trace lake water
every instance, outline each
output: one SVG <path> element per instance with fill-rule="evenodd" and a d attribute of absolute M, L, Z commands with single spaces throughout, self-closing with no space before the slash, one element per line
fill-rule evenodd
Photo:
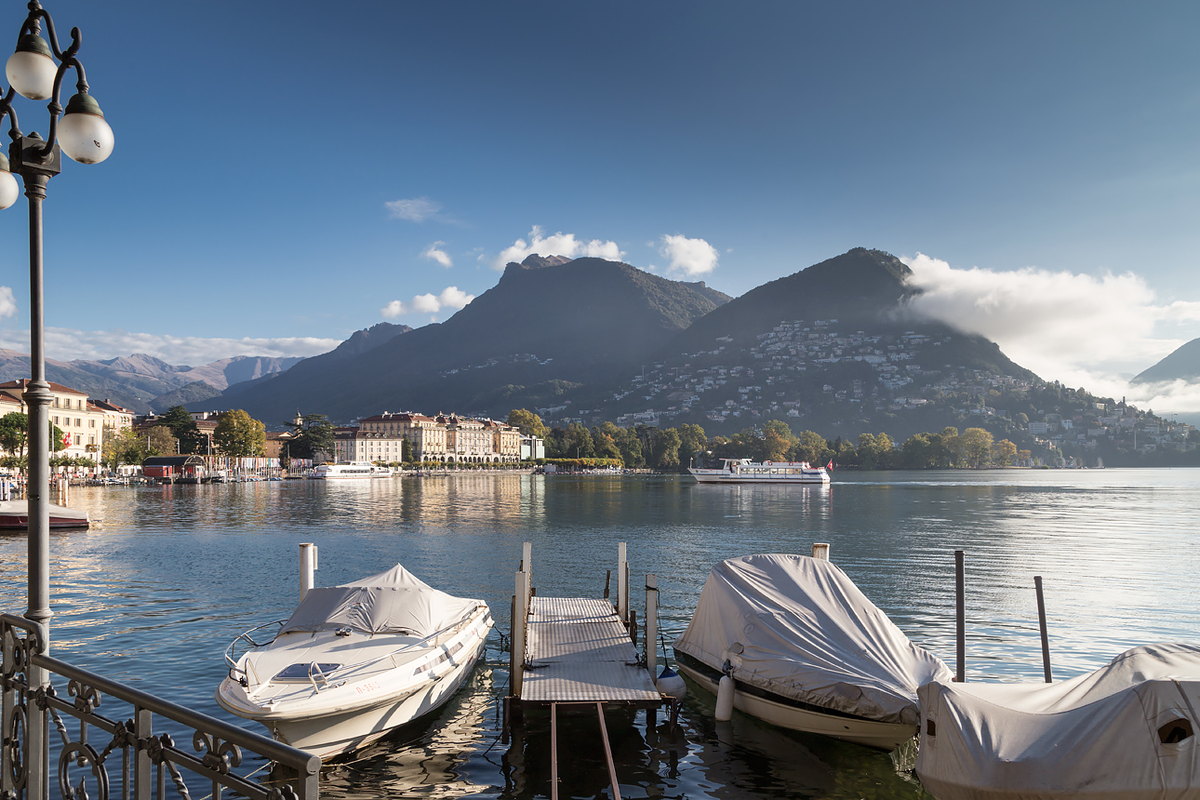
<path fill-rule="evenodd" d="M 247 628 L 287 616 L 298 599 L 298 542 L 314 542 L 321 548 L 317 585 L 333 585 L 382 571 L 398 562 L 427 582 L 450 593 L 485 599 L 504 633 L 522 542 L 532 541 L 534 584 L 542 595 L 599 597 L 621 541 L 627 542 L 634 587 L 645 572 L 659 576 L 661 627 L 668 642 L 685 629 L 709 569 L 720 559 L 759 552 L 808 553 L 816 540 L 831 543 L 831 558 L 916 642 L 954 665 L 954 550 L 966 551 L 968 680 L 1041 681 L 1042 667 L 1033 579 L 1043 575 L 1054 675 L 1064 679 L 1094 669 L 1129 647 L 1152 642 L 1200 640 L 1200 470 L 1027 471 L 835 473 L 831 487 L 700 486 L 676 477 L 584 477 L 472 474 L 340 483 L 296 481 L 205 486 L 74 488 L 71 504 L 92 514 L 92 529 L 51 533 L 54 656 L 214 716 L 251 727 L 219 710 L 212 693 L 225 674 L 222 654 L 230 639 Z M 776 730 L 739 715 L 727 726 L 712 722 L 712 697 L 692 695 L 682 708 L 680 731 L 647 730 L 643 716 L 611 730 L 623 798 L 913 798 L 928 796 L 885 755 L 842 743 Z M 550 739 L 545 721 L 530 719 L 521 743 L 501 743 L 498 698 L 507 693 L 507 658 L 494 631 L 485 662 L 454 701 L 437 715 L 322 773 L 324 797 L 548 797 Z M 562 730 L 561 797 L 607 797 L 607 778 L 594 719 L 579 719 Z M 20 615 L 26 608 L 25 537 L 0 534 L 0 608 Z M 634 605 L 641 619 L 645 598 L 633 592 Z"/>

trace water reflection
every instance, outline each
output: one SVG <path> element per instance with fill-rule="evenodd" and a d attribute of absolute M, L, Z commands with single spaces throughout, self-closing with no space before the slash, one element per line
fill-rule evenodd
<path fill-rule="evenodd" d="M 533 542 L 533 581 L 541 594 L 599 597 L 621 541 L 627 542 L 635 588 L 645 572 L 659 575 L 662 637 L 671 642 L 687 625 L 709 570 L 718 560 L 755 552 L 807 553 L 813 541 L 831 542 L 833 558 L 914 640 L 951 662 L 954 655 L 954 549 L 967 551 L 967 679 L 1040 680 L 1042 663 L 1032 576 L 1045 580 L 1052 661 L 1056 678 L 1088 672 L 1130 646 L 1155 641 L 1195 641 L 1200 625 L 1200 596 L 1192 586 L 1200 570 L 1198 470 L 1011 471 L 836 475 L 831 487 L 705 486 L 665 477 L 590 477 L 471 474 L 339 483 L 297 481 L 206 486 L 79 488 L 72 499 L 98 522 L 89 530 L 51 533 L 52 647 L 67 660 L 241 726 L 215 704 L 211 694 L 225 673 L 221 653 L 237 632 L 290 614 L 298 597 L 297 543 L 320 546 L 320 586 L 361 578 L 400 562 L 422 579 L 451 593 L 485 599 L 504 632 L 522 541 Z M 774 730 L 738 714 L 728 729 L 711 722 L 710 698 L 692 696 L 683 707 L 680 734 L 646 729 L 642 717 L 613 731 L 623 795 L 665 797 L 922 797 L 919 787 L 894 771 L 886 756 L 849 745 Z M 465 690 L 437 716 L 326 772 L 326 796 L 375 797 L 385 794 L 527 798 L 548 795 L 548 726 L 534 718 L 518 749 L 499 743 L 499 697 L 506 691 L 506 659 L 494 634 L 485 663 Z M 594 718 L 566 723 L 563 796 L 606 795 L 607 771 L 598 759 Z M 21 613 L 26 605 L 25 539 L 0 534 L 0 608 Z M 642 617 L 642 596 L 633 592 L 634 606 Z"/>

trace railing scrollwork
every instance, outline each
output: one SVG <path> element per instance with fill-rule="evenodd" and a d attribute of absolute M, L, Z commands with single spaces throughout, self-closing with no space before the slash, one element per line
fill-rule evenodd
<path fill-rule="evenodd" d="M 30 770 L 48 769 L 42 758 L 29 756 L 27 738 L 30 714 L 48 715 L 62 740 L 49 748 L 57 757 L 57 785 L 63 800 L 110 800 L 110 796 L 166 799 L 169 776 L 174 796 L 190 800 L 189 776 L 194 776 L 218 800 L 225 790 L 252 800 L 317 800 L 320 758 L 232 725 L 189 710 L 44 655 L 40 625 L 24 618 L 0 614 L 0 687 L 3 703 L 2 741 L 0 745 L 0 800 L 49 800 L 27 796 Z M 263 786 L 244 767 L 244 752 L 254 753 L 274 765 L 296 776 L 295 785 Z M 169 733 L 153 733 L 154 718 L 191 732 L 194 754 L 179 748 Z M 123 722 L 98 713 L 106 698 L 133 707 L 133 717 Z M 31 668 L 48 676 L 48 684 L 31 688 L 29 677 Z M 72 737 L 63 718 L 73 718 L 79 722 L 78 736 Z M 66 679 L 66 697 L 59 696 L 53 685 L 55 679 Z M 115 768 L 112 757 L 119 753 Z"/>

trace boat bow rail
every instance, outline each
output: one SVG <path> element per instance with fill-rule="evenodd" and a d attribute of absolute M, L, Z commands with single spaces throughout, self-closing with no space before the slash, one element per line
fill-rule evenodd
<path fill-rule="evenodd" d="M 405 652 L 439 646 L 452 639 L 470 625 L 479 622 L 479 610 L 487 606 L 476 606 L 468 617 L 442 629 L 383 654 L 350 664 L 332 664 L 328 662 L 295 662 L 264 681 L 257 673 L 253 663 L 247 656 L 265 649 L 278 640 L 280 632 L 265 642 L 256 642 L 249 634 L 276 624 L 282 628 L 286 620 L 263 624 L 247 631 L 235 638 L 224 653 L 229 667 L 229 677 L 247 689 L 248 696 L 252 696 L 270 684 L 308 679 L 315 693 L 344 686 L 351 674 L 362 671 L 390 660 L 389 669 L 399 667 L 402 662 L 396 658 Z M 235 647 L 240 640 L 248 642 L 253 646 L 240 656 L 236 656 Z M 280 675 L 298 666 L 305 670 L 296 676 L 288 675 L 281 680 Z M 440 659 L 452 658 L 454 654 L 446 652 L 445 657 L 433 656 L 428 659 L 431 663 Z M 414 666 L 414 676 L 423 670 L 421 664 Z M 342 630 L 332 632 L 339 637 L 345 636 Z M 310 638 L 316 638 L 319 632 L 310 632 Z M 375 634 L 367 634 L 367 640 L 373 638 Z M 336 683 L 332 682 L 339 677 L 343 679 Z M 254 684 L 250 681 L 253 674 Z"/>

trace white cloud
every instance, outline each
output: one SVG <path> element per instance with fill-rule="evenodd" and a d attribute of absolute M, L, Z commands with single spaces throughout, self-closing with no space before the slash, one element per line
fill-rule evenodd
<path fill-rule="evenodd" d="M 659 251 L 660 255 L 669 260 L 667 268 L 668 273 L 681 273 L 689 277 L 710 273 L 717 267 L 719 255 L 717 250 L 703 239 L 691 239 L 681 235 L 663 235 Z"/>
<path fill-rule="evenodd" d="M 432 244 L 421 253 L 421 256 L 435 261 L 445 268 L 449 268 L 453 266 L 452 258 L 442 249 L 446 242 L 438 241 Z"/>
<path fill-rule="evenodd" d="M 913 271 L 912 283 L 924 291 L 910 303 L 909 310 L 919 317 L 932 318 L 995 341 L 1006 355 L 1046 380 L 1057 380 L 1102 396 L 1121 397 L 1158 413 L 1200 411 L 1200 387 L 1182 385 L 1132 386 L 1124 376 L 1142 372 L 1189 340 L 1171 334 L 1200 329 L 1200 302 L 1157 303 L 1155 293 L 1140 276 L 1131 273 L 1096 276 L 1028 267 L 1010 273 L 979 268 L 957 269 L 945 262 L 919 253 L 914 258 L 901 258 Z"/>
<path fill-rule="evenodd" d="M 9 286 L 0 286 L 0 318 L 15 316 L 17 312 L 17 307 L 13 291 Z"/>
<path fill-rule="evenodd" d="M 430 293 L 414 296 L 409 304 L 405 304 L 398 300 L 391 301 L 380 311 L 385 318 L 393 318 L 411 313 L 435 314 L 444 308 L 461 309 L 475 299 L 474 295 L 467 294 L 456 286 L 450 286 L 437 295 Z"/>
<path fill-rule="evenodd" d="M 413 297 L 411 307 L 415 312 L 432 314 L 437 312 L 441 309 L 441 304 L 437 296 L 429 293 Z"/>
<path fill-rule="evenodd" d="M 411 199 L 402 199 L 386 202 L 385 205 L 391 217 L 420 223 L 429 220 L 439 220 L 443 204 L 425 197 Z"/>
<path fill-rule="evenodd" d="M 125 331 L 121 329 L 105 331 L 88 331 L 51 327 L 44 332 L 47 358 L 60 361 L 83 360 L 102 360 L 139 353 L 153 356 L 173 365 L 199 366 L 233 356 L 307 357 L 327 352 L 340 344 L 342 340 L 310 337 L 252 338 L 216 338 L 182 337 Z M 16 350 L 26 354 L 29 350 L 29 331 L 0 330 L 0 348 Z"/>
<path fill-rule="evenodd" d="M 544 256 L 559 255 L 567 258 L 590 257 L 597 257 L 615 261 L 623 259 L 624 254 L 615 242 L 595 239 L 585 242 L 576 239 L 574 234 L 558 232 L 550 236 L 544 236 L 541 227 L 536 225 L 531 228 L 528 242 L 523 239 L 517 239 L 514 244 L 504 249 L 493 261 L 493 267 L 501 271 L 509 262 L 519 262 L 528 256 L 535 253 Z"/>

